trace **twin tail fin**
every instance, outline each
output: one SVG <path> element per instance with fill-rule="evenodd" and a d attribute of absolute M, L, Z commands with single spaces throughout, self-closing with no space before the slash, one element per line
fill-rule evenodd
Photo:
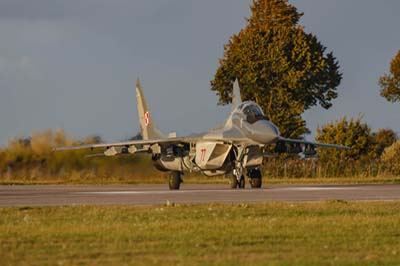
<path fill-rule="evenodd" d="M 138 114 L 140 125 L 141 134 L 143 139 L 143 140 L 160 139 L 168 137 L 160 131 L 157 127 L 154 121 L 146 100 L 143 93 L 139 79 L 137 79 L 136 86 L 136 93 Z"/>

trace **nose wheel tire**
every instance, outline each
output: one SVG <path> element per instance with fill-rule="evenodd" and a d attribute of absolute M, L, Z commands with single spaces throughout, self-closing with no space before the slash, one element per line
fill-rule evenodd
<path fill-rule="evenodd" d="M 238 183 L 237 179 L 233 174 L 230 178 L 229 182 L 230 184 L 230 188 L 232 189 L 236 189 L 238 185 Z"/>
<path fill-rule="evenodd" d="M 230 178 L 230 188 L 232 189 L 241 188 L 239 189 L 244 189 L 245 187 L 245 179 L 243 175 L 241 177 L 238 181 L 237 177 L 234 175 L 233 174 Z"/>
<path fill-rule="evenodd" d="M 177 171 L 175 171 L 171 173 L 169 177 L 169 189 L 172 190 L 179 190 L 181 182 L 182 182 L 181 175 L 181 173 Z"/>
<path fill-rule="evenodd" d="M 238 186 L 240 189 L 244 189 L 245 187 L 245 179 L 243 175 L 242 175 L 239 181 L 238 182 Z"/>

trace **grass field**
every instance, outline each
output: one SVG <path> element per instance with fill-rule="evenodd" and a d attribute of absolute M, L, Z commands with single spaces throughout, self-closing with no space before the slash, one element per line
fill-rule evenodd
<path fill-rule="evenodd" d="M 340 201 L 331 202 L 294 204 L 282 203 L 228 205 L 217 204 L 207 205 L 178 205 L 145 207 L 131 206 L 91 206 L 16 208 L 0 208 L 0 265 L 396 265 L 400 265 L 400 202 L 349 203 Z"/>

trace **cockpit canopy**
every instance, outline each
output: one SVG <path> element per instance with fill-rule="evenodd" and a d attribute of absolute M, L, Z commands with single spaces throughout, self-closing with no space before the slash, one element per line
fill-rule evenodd
<path fill-rule="evenodd" d="M 252 124 L 260 120 L 268 120 L 268 119 L 264 114 L 260 107 L 256 104 L 252 102 L 244 102 L 238 106 L 237 110 L 243 113 L 245 116 L 248 123 Z"/>

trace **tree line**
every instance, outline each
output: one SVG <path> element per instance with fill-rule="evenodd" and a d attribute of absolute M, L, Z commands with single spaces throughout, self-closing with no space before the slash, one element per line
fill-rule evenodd
<path fill-rule="evenodd" d="M 88 158 L 87 155 L 104 152 L 101 150 L 83 150 L 75 151 L 55 152 L 53 147 L 101 143 L 102 139 L 98 136 L 90 136 L 81 140 L 74 139 L 70 137 L 62 130 L 55 131 L 49 130 L 32 134 L 32 136 L 27 138 L 16 138 L 10 141 L 6 147 L 0 149 L 0 179 L 4 182 L 24 181 L 39 182 L 47 181 L 52 182 L 63 182 L 67 181 L 80 183 L 85 182 L 104 182 L 108 183 L 113 182 L 143 182 L 143 178 L 149 178 L 158 179 L 163 178 L 162 173 L 156 171 L 152 166 L 150 157 L 144 155 L 109 157 L 98 157 Z"/>
<path fill-rule="evenodd" d="M 103 152 L 86 150 L 59 152 L 54 152 L 53 148 L 57 146 L 90 144 L 102 142 L 101 137 L 93 136 L 80 140 L 75 140 L 69 137 L 62 131 L 46 131 L 34 134 L 29 138 L 11 140 L 7 146 L 0 150 L 0 178 L 3 182 L 24 181 L 36 181 L 85 182 L 143 182 L 147 179 L 163 181 L 165 175 L 155 170 L 149 155 L 144 155 L 87 158 L 86 155 Z M 344 145 L 349 145 L 352 149 L 344 151 L 320 149 L 318 159 L 300 159 L 298 155 L 282 154 L 273 158 L 266 158 L 263 164 L 262 169 L 266 178 L 293 178 L 314 177 L 318 178 L 337 177 L 372 177 L 400 175 L 400 141 L 394 131 L 390 129 L 382 129 L 376 132 L 372 132 L 370 127 L 359 118 L 355 119 L 345 118 L 338 121 L 324 125 L 317 130 L 317 140 L 321 142 L 333 142 Z"/>

